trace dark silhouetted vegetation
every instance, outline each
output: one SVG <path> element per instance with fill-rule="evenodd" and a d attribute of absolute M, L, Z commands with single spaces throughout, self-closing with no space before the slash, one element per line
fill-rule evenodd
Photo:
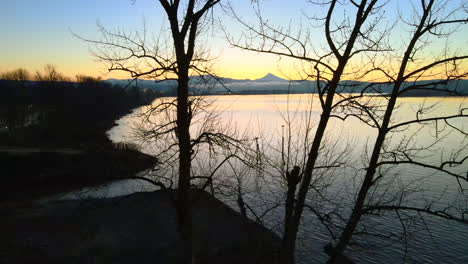
<path fill-rule="evenodd" d="M 3 172 L 2 187 L 2 200 L 13 198 L 26 198 L 74 189 L 118 179 L 152 167 L 156 161 L 151 157 L 132 150 L 116 150 L 107 136 L 106 132 L 115 125 L 115 120 L 137 106 L 151 102 L 155 97 L 151 91 L 142 91 L 135 87 L 128 89 L 103 82 L 98 78 L 79 75 L 74 82 L 60 74 L 53 66 L 47 65 L 43 73 L 37 72 L 35 80 L 31 80 L 31 76 L 24 68 L 1 74 L 0 87 L 0 158 Z"/>
<path fill-rule="evenodd" d="M 30 74 L 21 69 L 2 74 L 0 82 L 0 130 L 0 146 L 27 146 L 83 148 L 101 148 L 111 144 L 105 132 L 114 126 L 114 121 L 134 108 L 140 105 L 149 103 L 155 98 L 155 94 L 150 90 L 141 90 L 136 87 L 126 89 L 120 86 L 114 86 L 97 78 L 86 76 L 77 76 L 74 83 L 58 72 L 51 66 L 45 66 L 45 73 L 36 73 L 36 80 L 28 80 Z"/>

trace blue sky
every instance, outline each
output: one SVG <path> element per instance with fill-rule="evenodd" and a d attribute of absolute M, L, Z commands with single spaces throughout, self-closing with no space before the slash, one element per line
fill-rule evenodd
<path fill-rule="evenodd" d="M 96 62 L 89 52 L 89 44 L 72 35 L 72 31 L 84 37 L 92 39 L 98 38 L 96 23 L 98 21 L 108 28 L 122 28 L 126 30 L 135 30 L 140 28 L 144 20 L 156 33 L 166 19 L 157 0 L 136 0 L 134 4 L 129 0 L 77 0 L 73 1 L 55 0 L 13 0 L 3 2 L 0 11 L 0 30 L 2 37 L 0 44 L 0 72 L 23 67 L 33 72 L 48 63 L 56 65 L 60 71 L 70 76 L 78 74 L 100 75 L 106 71 L 104 65 Z M 216 66 L 217 70 L 221 75 L 242 78 L 257 78 L 269 72 L 280 75 L 286 73 L 293 63 L 286 60 L 278 60 L 276 56 L 261 55 L 242 51 L 228 47 L 219 31 L 208 36 L 209 46 L 214 56 L 219 57 Z M 307 19 L 302 15 L 313 13 L 317 9 L 302 0 L 261 0 L 263 15 L 272 23 L 287 26 L 290 22 L 294 27 L 300 24 L 307 25 Z M 398 0 L 390 2 L 386 10 L 387 17 L 396 17 L 398 8 L 403 12 L 411 10 L 411 1 Z M 248 19 L 253 17 L 250 0 L 237 0 L 232 1 L 237 12 Z M 458 34 L 452 45 L 465 50 L 468 45 L 468 34 Z M 239 26 L 223 16 L 219 16 L 226 28 L 235 34 L 240 31 Z M 319 29 L 312 29 L 312 33 L 323 40 L 323 32 Z M 405 34 L 405 30 L 400 30 L 401 34 Z"/>
<path fill-rule="evenodd" d="M 94 65 L 94 58 L 88 53 L 88 44 L 71 35 L 71 31 L 89 38 L 97 37 L 96 20 L 100 21 L 106 25 L 113 25 L 131 28 L 137 28 L 146 12 L 160 10 L 154 8 L 149 1 L 139 1 L 133 6 L 129 0 L 84 0 L 74 1 L 52 0 L 16 0 L 4 2 L 0 14 L 1 20 L 0 29 L 6 40 L 1 42 L 0 65 L 0 71 L 21 66 L 31 70 L 38 69 L 48 63 L 54 64 L 62 71 L 68 73 L 93 73 L 98 65 Z"/>

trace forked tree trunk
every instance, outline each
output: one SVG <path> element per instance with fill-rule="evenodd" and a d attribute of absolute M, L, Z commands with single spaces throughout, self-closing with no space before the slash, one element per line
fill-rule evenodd
<path fill-rule="evenodd" d="M 280 263 L 285 264 L 295 264 L 295 257 L 294 257 L 297 235 L 301 219 L 306 197 L 312 177 L 313 169 L 319 153 L 320 145 L 330 117 L 334 94 L 344 67 L 343 65 L 339 74 L 336 74 L 334 79 L 331 84 L 326 100 L 314 138 L 310 152 L 309 151 L 303 178 L 297 195 L 297 201 L 294 203 L 292 215 L 285 215 L 289 219 L 285 219 L 286 225 L 282 240 L 282 243 L 280 251 Z"/>
<path fill-rule="evenodd" d="M 424 12 L 419 21 L 419 24 L 410 41 L 406 49 L 400 65 L 397 78 L 395 79 L 391 95 L 380 127 L 378 131 L 378 135 L 375 143 L 363 183 L 362 183 L 355 205 L 348 221 L 340 237 L 333 254 L 329 260 L 332 261 L 345 250 L 351 239 L 353 234 L 356 229 L 363 214 L 365 200 L 368 193 L 373 184 L 374 177 L 382 148 L 387 134 L 391 119 L 401 87 L 405 79 L 404 77 L 408 62 L 419 38 L 425 33 L 422 33 L 425 26 L 425 22 L 429 16 L 434 1 L 430 1 L 424 9 Z"/>
<path fill-rule="evenodd" d="M 181 22 L 178 17 L 179 13 L 180 1 L 174 1 L 160 0 L 161 4 L 164 8 L 168 17 L 171 29 L 176 58 L 176 72 L 178 81 L 177 94 L 177 110 L 176 135 L 178 140 L 179 154 L 179 172 L 177 196 L 177 211 L 178 223 L 182 244 L 182 252 L 180 262 L 186 264 L 192 263 L 193 255 L 192 218 L 192 209 L 190 195 L 191 164 L 192 152 L 190 132 L 191 116 L 191 111 L 189 101 L 189 71 L 195 51 L 196 38 L 198 33 L 198 24 L 202 16 L 216 4 L 220 1 L 218 0 L 207 0 L 198 11 L 194 11 L 196 4 L 195 0 L 188 1 L 187 5 L 186 14 Z"/>
<path fill-rule="evenodd" d="M 314 137 L 310 150 L 307 156 L 307 160 L 305 165 L 304 176 L 300 185 L 296 201 L 294 205 L 294 209 L 289 221 L 287 220 L 289 226 L 283 236 L 283 242 L 280 251 L 280 262 L 283 264 L 295 264 L 294 254 L 297 236 L 307 195 L 310 185 L 315 166 L 319 153 L 322 140 L 333 109 L 333 100 L 338 86 L 344 72 L 346 66 L 351 56 L 353 48 L 362 26 L 377 0 L 374 0 L 366 6 L 367 1 L 362 1 L 357 12 L 355 24 L 344 51 L 341 55 L 335 50 L 338 63 L 336 69 L 333 73 L 333 77 L 328 84 L 328 88 L 322 109 L 322 113 Z M 327 22 L 330 19 L 337 1 L 332 1 L 327 16 Z"/>
<path fill-rule="evenodd" d="M 334 254 L 331 256 L 330 261 L 333 261 L 338 255 L 342 254 L 346 247 L 349 243 L 354 232 L 363 214 L 363 210 L 366 197 L 369 190 L 372 187 L 375 173 L 377 168 L 377 164 L 379 160 L 381 149 L 384 143 L 387 134 L 391 116 L 395 106 L 400 85 L 395 85 L 384 116 L 381 127 L 379 129 L 378 135 L 375 142 L 371 158 L 361 188 L 349 219 L 346 225 L 334 250 Z"/>

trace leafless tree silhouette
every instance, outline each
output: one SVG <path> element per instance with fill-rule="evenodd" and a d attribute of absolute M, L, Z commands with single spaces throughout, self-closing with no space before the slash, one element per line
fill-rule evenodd
<path fill-rule="evenodd" d="M 227 38 L 232 46 L 251 51 L 273 54 L 299 60 L 304 65 L 302 73 L 305 80 L 314 80 L 322 112 L 307 154 L 301 178 L 294 177 L 297 167 L 286 174 L 288 182 L 288 196 L 285 213 L 283 239 L 281 250 L 281 263 L 294 263 L 294 255 L 297 235 L 306 201 L 307 194 L 311 188 L 312 180 L 317 172 L 317 161 L 320 155 L 322 143 L 328 123 L 337 107 L 336 100 L 347 100 L 349 96 L 345 94 L 340 82 L 344 78 L 356 77 L 361 73 L 360 69 L 373 66 L 369 64 L 357 66 L 356 61 L 376 53 L 389 50 L 384 40 L 390 27 L 377 27 L 382 17 L 382 7 L 377 0 L 369 1 L 352 2 L 353 12 L 351 16 L 344 14 L 345 18 L 339 23 L 335 23 L 335 17 L 341 15 L 338 6 L 343 3 L 336 1 L 326 1 L 319 3 L 312 3 L 316 6 L 325 7 L 325 17 L 308 16 L 311 22 L 321 24 L 324 29 L 327 49 L 323 51 L 314 46 L 314 39 L 307 29 L 302 28 L 296 32 L 289 27 L 274 27 L 262 16 L 260 7 L 256 9 L 258 24 L 249 24 L 232 9 L 228 8 L 228 12 L 245 27 L 245 31 L 239 38 L 226 34 Z M 366 77 L 365 73 L 360 77 Z M 296 192 L 296 183 L 298 187 Z"/>
<path fill-rule="evenodd" d="M 419 93 L 423 91 L 434 94 L 450 95 L 457 94 L 456 79 L 466 78 L 466 73 L 462 65 L 466 55 L 451 54 L 446 46 L 439 56 L 434 56 L 433 51 L 428 51 L 431 46 L 431 37 L 445 39 L 467 21 L 462 12 L 467 9 L 463 5 L 459 9 L 447 10 L 448 2 L 422 1 L 422 10 L 413 17 L 415 21 L 403 20 L 406 25 L 413 28 L 403 54 L 397 54 L 403 49 L 389 39 L 396 23 L 382 16 L 384 2 L 374 1 L 352 1 L 347 4 L 356 10 L 354 19 L 346 16 L 344 20 L 337 22 L 335 18 L 339 12 L 338 6 L 343 3 L 337 1 L 311 2 L 315 7 L 326 6 L 326 16 L 322 19 L 304 12 L 310 21 L 321 22 L 324 28 L 327 51 L 319 47 L 320 43 L 305 27 L 295 32 L 292 26 L 274 27 L 270 21 L 262 15 L 259 1 L 254 1 L 257 6 L 255 10 L 259 24 L 250 23 L 231 7 L 227 10 L 246 30 L 239 36 L 233 36 L 226 32 L 226 36 L 232 46 L 251 51 L 272 54 L 299 60 L 302 64 L 301 74 L 305 80 L 316 80 L 316 88 L 322 111 L 310 148 L 302 178 L 293 177 L 295 172 L 294 164 L 281 172 L 289 183 L 286 193 L 284 228 L 281 263 L 294 263 L 294 246 L 302 213 L 304 207 L 309 208 L 328 229 L 333 238 L 337 238 L 337 232 L 342 231 L 337 247 L 329 246 L 327 252 L 332 255 L 331 261 L 338 261 L 356 228 L 361 215 L 393 210 L 400 219 L 399 211 L 412 211 L 465 222 L 466 210 L 455 212 L 449 208 L 438 209 L 431 203 L 417 207 L 403 203 L 405 196 L 412 191 L 405 185 L 391 200 L 387 200 L 388 186 L 369 194 L 371 186 L 383 185 L 383 178 L 389 167 L 405 164 L 410 164 L 439 171 L 454 177 L 462 191 L 465 178 L 463 168 L 467 158 L 463 150 L 466 146 L 466 130 L 454 121 L 466 118 L 467 110 L 461 106 L 458 113 L 432 116 L 427 114 L 436 106 L 423 106 L 417 110 L 415 119 L 407 119 L 398 123 L 392 115 L 398 97 Z M 323 139 L 329 119 L 334 117 L 345 120 L 352 116 L 378 130 L 377 138 L 369 159 L 369 166 L 364 169 L 366 173 L 352 214 L 349 219 L 338 212 L 320 212 L 317 207 L 308 205 L 305 201 L 310 189 L 320 193 L 313 185 L 321 164 L 316 160 L 323 154 Z M 462 139 L 460 148 L 451 150 L 449 157 L 436 164 L 424 160 L 428 152 L 433 151 L 450 132 L 452 137 L 459 135 Z M 414 144 L 423 127 L 416 130 L 415 126 L 434 127 L 437 137 L 435 141 L 423 147 Z M 414 131 L 410 136 L 400 132 L 413 126 Z M 429 62 L 423 56 L 429 54 L 435 59 Z M 369 97 L 369 92 L 383 97 Z M 373 202 L 366 201 L 366 196 L 374 198 Z M 296 191 L 297 182 L 300 188 Z"/>
<path fill-rule="evenodd" d="M 219 123 L 213 114 L 206 110 L 210 106 L 205 98 L 190 95 L 190 89 L 198 82 L 206 83 L 217 79 L 211 72 L 211 59 L 208 52 L 201 43 L 201 35 L 210 25 L 213 9 L 221 0 L 209 0 L 199 1 L 195 0 L 181 1 L 160 0 L 159 3 L 165 12 L 169 23 L 169 30 L 162 29 L 157 37 L 149 36 L 145 25 L 142 30 L 130 33 L 119 30 L 110 31 L 101 25 L 97 25 L 102 37 L 98 40 L 85 40 L 96 45 L 93 53 L 97 58 L 108 65 L 109 71 L 126 71 L 135 81 L 139 78 L 174 81 L 177 92 L 176 98 L 162 98 L 143 113 L 146 122 L 138 132 L 141 138 L 158 144 L 157 156 L 161 163 L 177 172 L 177 192 L 176 203 L 180 232 L 183 243 L 183 263 L 191 263 L 193 258 L 191 208 L 191 186 L 197 182 L 201 184 L 202 189 L 207 187 L 212 183 L 213 177 L 220 165 L 214 165 L 210 173 L 202 175 L 191 166 L 200 151 L 209 154 L 218 149 L 234 149 L 239 140 L 233 138 L 234 131 L 225 134 L 224 126 Z M 166 175 L 153 182 L 160 186 L 170 186 L 175 180 Z M 235 157 L 235 153 L 229 153 L 225 157 Z M 190 77 L 198 74 L 197 78 Z M 221 163 L 226 163 L 222 158 Z"/>
<path fill-rule="evenodd" d="M 403 54 L 391 57 L 386 67 L 375 67 L 373 71 L 377 71 L 389 80 L 382 85 L 391 85 L 391 94 L 384 95 L 385 101 L 379 105 L 373 100 L 359 100 L 359 95 L 345 103 L 351 110 L 340 118 L 356 117 L 378 131 L 369 159 L 365 174 L 351 214 L 340 236 L 330 261 L 344 251 L 357 227 L 362 216 L 384 211 L 394 211 L 399 218 L 399 212 L 410 211 L 420 214 L 427 214 L 468 224 L 466 217 L 466 208 L 459 212 L 446 207 L 436 207 L 433 203 L 414 205 L 409 205 L 405 198 L 411 191 L 405 188 L 397 192 L 392 199 L 387 199 L 383 190 L 389 186 L 380 189 L 380 193 L 376 190 L 389 176 L 384 173 L 388 168 L 400 165 L 410 165 L 427 168 L 453 177 L 461 192 L 466 188 L 466 162 L 468 158 L 466 138 L 468 134 L 465 127 L 461 126 L 468 116 L 468 109 L 461 105 L 458 112 L 447 114 L 438 112 L 437 105 L 424 105 L 414 111 L 415 118 L 396 118 L 397 100 L 409 93 L 416 91 L 436 91 L 448 94 L 456 94 L 456 79 L 466 78 L 468 72 L 461 65 L 468 57 L 464 54 L 451 53 L 445 46 L 439 56 L 433 56 L 431 61 L 423 57 L 425 49 L 430 49 L 433 54 L 434 50 L 431 44 L 434 38 L 446 38 L 463 24 L 468 22 L 462 6 L 450 10 L 446 1 L 422 1 L 411 19 L 404 20 L 411 29 L 408 41 L 403 49 L 394 49 L 396 53 L 403 50 Z M 448 136 L 459 138 L 460 147 L 450 146 L 455 149 L 440 148 L 440 143 Z M 428 143 L 417 142 L 419 137 L 430 130 L 434 131 L 433 140 Z M 441 151 L 447 151 L 452 153 L 441 157 L 439 162 L 427 158 Z M 399 61 L 396 69 L 391 68 L 391 62 Z M 434 77 L 439 78 L 434 81 L 423 80 Z"/>

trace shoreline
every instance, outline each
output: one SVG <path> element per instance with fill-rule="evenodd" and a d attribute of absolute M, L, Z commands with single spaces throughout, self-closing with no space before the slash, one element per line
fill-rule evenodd
<path fill-rule="evenodd" d="M 6 216 L 0 228 L 3 238 L 0 243 L 0 252 L 7 252 L 8 256 L 0 256 L 1 263 L 14 263 L 28 260 L 37 262 L 60 263 L 72 261 L 76 263 L 89 263 L 95 261 L 102 263 L 174 263 L 177 259 L 177 253 L 181 243 L 178 237 L 175 207 L 172 200 L 175 195 L 175 190 L 160 190 L 155 192 L 136 193 L 118 197 L 97 199 L 53 201 L 42 204 L 34 204 L 27 208 L 2 209 L 2 214 Z M 203 192 L 200 199 L 193 206 L 193 226 L 195 257 L 199 263 L 272 263 L 276 260 L 280 243 L 279 236 L 262 226 L 245 219 L 237 212 L 206 192 Z"/>
<path fill-rule="evenodd" d="M 67 149 L 67 152 L 46 151 L 42 151 L 22 149 L 22 152 L 0 152 L 0 158 L 4 163 L 3 169 L 5 173 L 4 183 L 0 189 L 0 202 L 5 202 L 23 200 L 36 199 L 55 194 L 77 190 L 86 187 L 92 187 L 128 178 L 128 175 L 133 175 L 138 172 L 150 169 L 155 165 L 156 161 L 152 156 L 135 151 L 123 150 L 111 150 L 113 149 L 89 151 L 76 149 Z"/>

